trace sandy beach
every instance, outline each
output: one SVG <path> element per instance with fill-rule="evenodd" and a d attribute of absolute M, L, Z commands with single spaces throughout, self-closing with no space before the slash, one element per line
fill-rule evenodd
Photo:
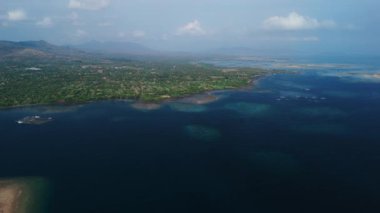
<path fill-rule="evenodd" d="M 21 206 L 22 199 L 24 192 L 24 188 L 25 186 L 21 183 L 16 182 L 18 181 L 6 180 L 0 180 L 0 212 L 3 213 L 22 213 Z"/>
<path fill-rule="evenodd" d="M 45 212 L 43 208 L 46 201 L 44 199 L 47 185 L 45 180 L 42 178 L 35 178 L 24 178 L 4 179 L 0 179 L 0 213 L 22 213 L 39 212 L 37 213 Z"/>

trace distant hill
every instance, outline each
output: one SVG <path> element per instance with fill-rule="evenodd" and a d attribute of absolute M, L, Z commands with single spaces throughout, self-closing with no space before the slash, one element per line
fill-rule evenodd
<path fill-rule="evenodd" d="M 53 45 L 44 41 L 26 41 L 20 42 L 4 41 L 0 41 L 0 60 L 14 60 L 21 59 L 19 60 L 28 59 L 77 59 L 82 57 L 86 57 L 89 55 L 84 52 L 70 47 L 60 46 Z"/>
<path fill-rule="evenodd" d="M 105 54 L 127 55 L 148 55 L 155 54 L 158 52 L 149 48 L 137 43 L 129 42 L 104 42 L 93 41 L 89 42 L 74 46 L 73 47 L 87 52 Z"/>
<path fill-rule="evenodd" d="M 149 58 L 151 59 L 160 58 L 170 54 L 157 51 L 136 43 L 126 42 L 98 42 L 94 41 L 74 46 L 60 46 L 51 44 L 42 40 L 40 41 L 23 41 L 19 42 L 7 41 L 0 41 L 0 61 L 13 61 L 40 60 L 44 61 L 49 60 L 54 60 L 75 61 L 79 60 L 83 61 L 94 60 L 106 61 L 117 58 L 124 59 L 144 59 Z"/>

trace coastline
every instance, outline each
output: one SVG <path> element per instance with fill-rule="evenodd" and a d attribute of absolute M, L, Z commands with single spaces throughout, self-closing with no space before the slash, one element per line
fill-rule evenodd
<path fill-rule="evenodd" d="M 242 90 L 255 87 L 258 81 L 264 78 L 281 72 L 272 70 L 267 73 L 256 77 L 247 82 L 247 85 L 242 85 L 241 87 L 221 89 L 213 89 L 204 91 L 197 93 L 189 94 L 180 96 L 172 97 L 167 98 L 167 97 L 157 100 L 143 100 L 127 98 L 125 99 L 107 99 L 91 100 L 82 102 L 78 101 L 79 102 L 65 103 L 47 103 L 35 104 L 17 105 L 4 107 L 0 106 L 0 111 L 2 111 L 18 109 L 34 107 L 70 107 L 87 104 L 106 101 L 128 101 L 140 104 L 161 104 L 171 102 L 175 102 L 182 99 L 189 98 L 199 95 L 205 95 L 210 93 L 223 91 Z"/>
<path fill-rule="evenodd" d="M 37 177 L 24 177 L 22 178 L 12 178 L 0 179 L 0 212 L 5 213 L 35 213 L 45 212 L 47 207 L 47 203 L 49 187 L 47 182 L 45 179 Z"/>

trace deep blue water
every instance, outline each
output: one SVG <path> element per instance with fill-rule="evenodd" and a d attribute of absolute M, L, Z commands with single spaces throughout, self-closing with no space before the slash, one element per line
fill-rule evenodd
<path fill-rule="evenodd" d="M 170 104 L 165 104 L 158 110 L 146 111 L 133 109 L 130 102 L 116 101 L 99 102 L 80 106 L 46 108 L 40 107 L 5 110 L 0 111 L 0 176 L 5 177 L 37 176 L 46 178 L 52 183 L 51 212 L 57 213 L 134 212 L 358 212 L 380 212 L 380 82 L 338 75 L 342 72 L 368 70 L 368 66 L 361 66 L 301 69 L 299 74 L 278 74 L 262 79 L 255 88 L 238 91 L 224 91 L 215 93 L 222 98 L 218 101 L 204 106 L 177 110 Z M 36 114 L 55 117 L 53 122 L 38 126 L 18 125 L 15 121 L 23 117 Z M 233 65 L 244 65 L 248 62 L 229 62 Z"/>

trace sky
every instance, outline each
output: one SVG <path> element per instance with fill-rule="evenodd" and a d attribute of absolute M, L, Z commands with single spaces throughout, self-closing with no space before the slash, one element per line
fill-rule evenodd
<path fill-rule="evenodd" d="M 53 0 L 0 0 L 0 40 L 10 40 L 14 41 L 29 40 L 45 40 L 52 43 L 65 45 L 78 44 L 90 41 L 111 41 L 136 42 L 157 50 L 184 51 L 202 51 L 233 48 L 250 48 L 271 53 L 282 51 L 305 52 L 331 52 L 343 54 L 353 53 L 364 54 L 380 54 L 380 0 L 335 0 L 329 1 L 323 0 Z"/>

